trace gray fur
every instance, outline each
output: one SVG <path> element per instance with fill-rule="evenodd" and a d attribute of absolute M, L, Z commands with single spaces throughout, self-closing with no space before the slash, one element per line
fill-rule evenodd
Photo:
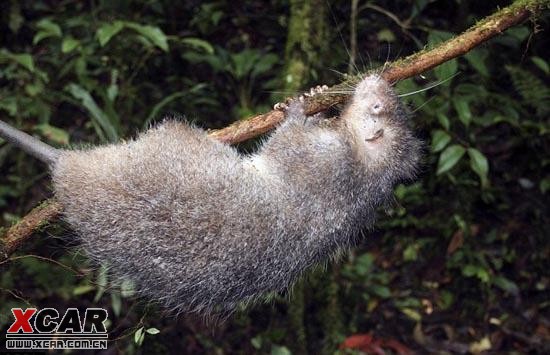
<path fill-rule="evenodd" d="M 307 269 L 350 247 L 359 229 L 373 224 L 376 209 L 388 200 L 396 183 L 413 177 L 419 160 L 420 142 L 413 137 L 400 103 L 388 84 L 376 76 L 369 76 L 359 84 L 340 120 L 327 121 L 318 116 L 305 117 L 300 101 L 294 101 L 286 111 L 286 119 L 265 142 L 256 154 L 249 156 L 240 154 L 232 147 L 209 138 L 204 131 L 179 122 L 169 121 L 149 130 L 133 141 L 86 150 L 62 152 L 52 168 L 56 196 L 65 207 L 65 218 L 79 234 L 84 248 L 93 259 L 110 265 L 115 275 L 130 278 L 146 296 L 180 312 L 231 312 L 239 303 L 254 301 L 268 292 L 285 290 Z M 379 139 L 372 138 L 382 129 L 384 133 Z"/>

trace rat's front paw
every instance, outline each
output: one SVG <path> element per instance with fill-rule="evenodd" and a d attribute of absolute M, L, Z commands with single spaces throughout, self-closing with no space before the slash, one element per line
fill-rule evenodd
<path fill-rule="evenodd" d="M 277 102 L 273 107 L 274 110 L 283 111 L 287 110 L 288 108 L 288 104 L 285 102 Z"/>
<path fill-rule="evenodd" d="M 305 99 L 322 93 L 329 88 L 327 85 L 319 85 L 313 88 L 312 88 L 307 92 L 301 95 L 297 98 L 288 99 L 284 102 L 280 102 L 274 105 L 273 110 L 287 111 L 293 103 L 298 102 L 303 105 Z"/>
<path fill-rule="evenodd" d="M 306 96 L 302 95 L 297 98 L 292 98 L 288 99 L 284 102 L 280 102 L 274 105 L 274 110 L 278 110 L 287 112 L 290 110 L 292 111 L 296 111 L 297 107 L 298 106 L 302 106 L 302 110 L 304 109 L 303 108 L 305 97 Z"/>
<path fill-rule="evenodd" d="M 309 92 L 304 94 L 303 96 L 308 97 L 312 97 L 322 93 L 329 88 L 328 87 L 327 85 L 318 85 L 317 87 L 311 88 Z"/>

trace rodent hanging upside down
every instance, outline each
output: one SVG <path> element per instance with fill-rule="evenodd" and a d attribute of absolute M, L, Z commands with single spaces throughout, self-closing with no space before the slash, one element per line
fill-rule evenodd
<path fill-rule="evenodd" d="M 414 178 L 420 158 L 421 144 L 413 135 L 403 106 L 389 84 L 377 75 L 369 75 L 358 84 L 340 118 L 330 121 L 318 116 L 306 117 L 301 100 L 293 100 L 285 110 L 286 119 L 252 156 L 240 154 L 235 148 L 208 137 L 205 131 L 181 122 L 169 121 L 152 128 L 131 141 L 81 150 L 57 150 L 0 121 L 0 135 L 50 165 L 55 195 L 64 207 L 64 217 L 78 235 L 84 249 L 93 260 L 109 266 L 113 276 L 131 279 L 140 293 L 177 312 L 198 312 L 204 314 L 233 311 L 237 305 L 257 300 L 266 293 L 285 290 L 307 269 L 352 246 L 360 229 L 373 225 L 377 208 L 387 202 L 396 183 Z"/>

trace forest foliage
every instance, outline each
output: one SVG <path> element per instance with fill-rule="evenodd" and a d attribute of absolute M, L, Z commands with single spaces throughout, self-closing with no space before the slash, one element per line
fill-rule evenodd
<path fill-rule="evenodd" d="M 42 230 L 23 250 L 0 265 L 0 330 L 7 326 L 11 307 L 85 307 L 97 304 L 109 310 L 113 345 L 125 352 L 291 353 L 352 352 L 338 348 L 375 346 L 396 353 L 440 349 L 458 353 L 484 351 L 548 351 L 550 332 L 548 290 L 550 286 L 548 228 L 550 85 L 549 39 L 547 35 L 548 13 L 513 28 L 462 57 L 450 60 L 424 75 L 398 82 L 397 89 L 410 108 L 417 134 L 425 140 L 425 159 L 418 181 L 395 188 L 395 202 L 381 213 L 379 222 L 347 256 L 305 278 L 290 295 L 274 295 L 270 301 L 242 311 L 219 324 L 207 324 L 193 317 L 167 318 L 154 306 L 135 298 L 130 284 L 112 285 L 104 269 L 90 265 L 75 244 L 68 226 L 58 223 Z M 293 94 L 290 71 L 289 40 L 290 7 L 302 2 L 280 0 L 236 2 L 217 0 L 175 2 L 163 0 L 25 1 L 10 0 L 0 2 L 0 117 L 52 145 L 64 147 L 115 142 L 128 137 L 167 117 L 183 117 L 204 128 L 219 128 L 257 113 L 268 112 L 275 102 Z M 509 2 L 503 1 L 325 1 L 310 1 L 314 9 L 303 22 L 318 30 L 317 46 L 300 46 L 305 91 L 312 85 L 338 83 L 349 66 L 351 48 L 358 52 L 354 71 L 365 71 L 448 39 Z M 50 194 L 46 167 L 0 141 L 0 225 L 8 227 Z M 357 47 L 350 46 L 350 18 L 353 4 L 358 2 L 356 27 Z M 255 142 L 241 144 L 242 151 L 253 151 Z M 293 26 L 293 31 L 307 31 L 307 27 Z M 439 84 L 430 90 L 420 91 L 434 82 Z"/>

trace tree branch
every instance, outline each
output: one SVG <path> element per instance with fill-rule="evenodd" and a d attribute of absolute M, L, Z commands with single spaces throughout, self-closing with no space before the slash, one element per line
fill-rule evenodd
<path fill-rule="evenodd" d="M 550 0 L 520 0 L 484 19 L 463 33 L 443 43 L 432 49 L 419 52 L 397 61 L 386 65 L 382 75 L 387 81 L 394 82 L 408 78 L 435 67 L 449 60 L 464 54 L 480 44 L 501 33 L 508 28 L 524 21 L 531 15 L 535 16 L 550 6 Z M 62 206 L 58 201 L 52 198 L 41 204 L 8 229 L 6 234 L 0 241 L 0 260 L 5 259 L 30 237 L 38 229 L 51 221 L 62 213 Z M 267 113 L 258 115 L 246 120 L 239 121 L 223 129 L 209 132 L 210 136 L 221 141 L 233 144 L 241 142 L 265 133 L 272 129 L 284 119 L 284 114 L 280 111 L 274 110 Z M 347 95 L 342 94 L 317 95 L 306 101 L 306 114 L 313 114 L 327 109 L 335 105 L 345 102 Z M 327 90 L 337 92 L 345 90 L 358 82 L 360 78 L 354 77 Z"/>
<path fill-rule="evenodd" d="M 6 234 L 0 241 L 0 261 L 4 260 L 27 240 L 35 232 L 41 227 L 47 224 L 62 212 L 63 208 L 59 202 L 53 198 L 45 201 L 36 207 L 19 221 L 8 229 Z"/>

